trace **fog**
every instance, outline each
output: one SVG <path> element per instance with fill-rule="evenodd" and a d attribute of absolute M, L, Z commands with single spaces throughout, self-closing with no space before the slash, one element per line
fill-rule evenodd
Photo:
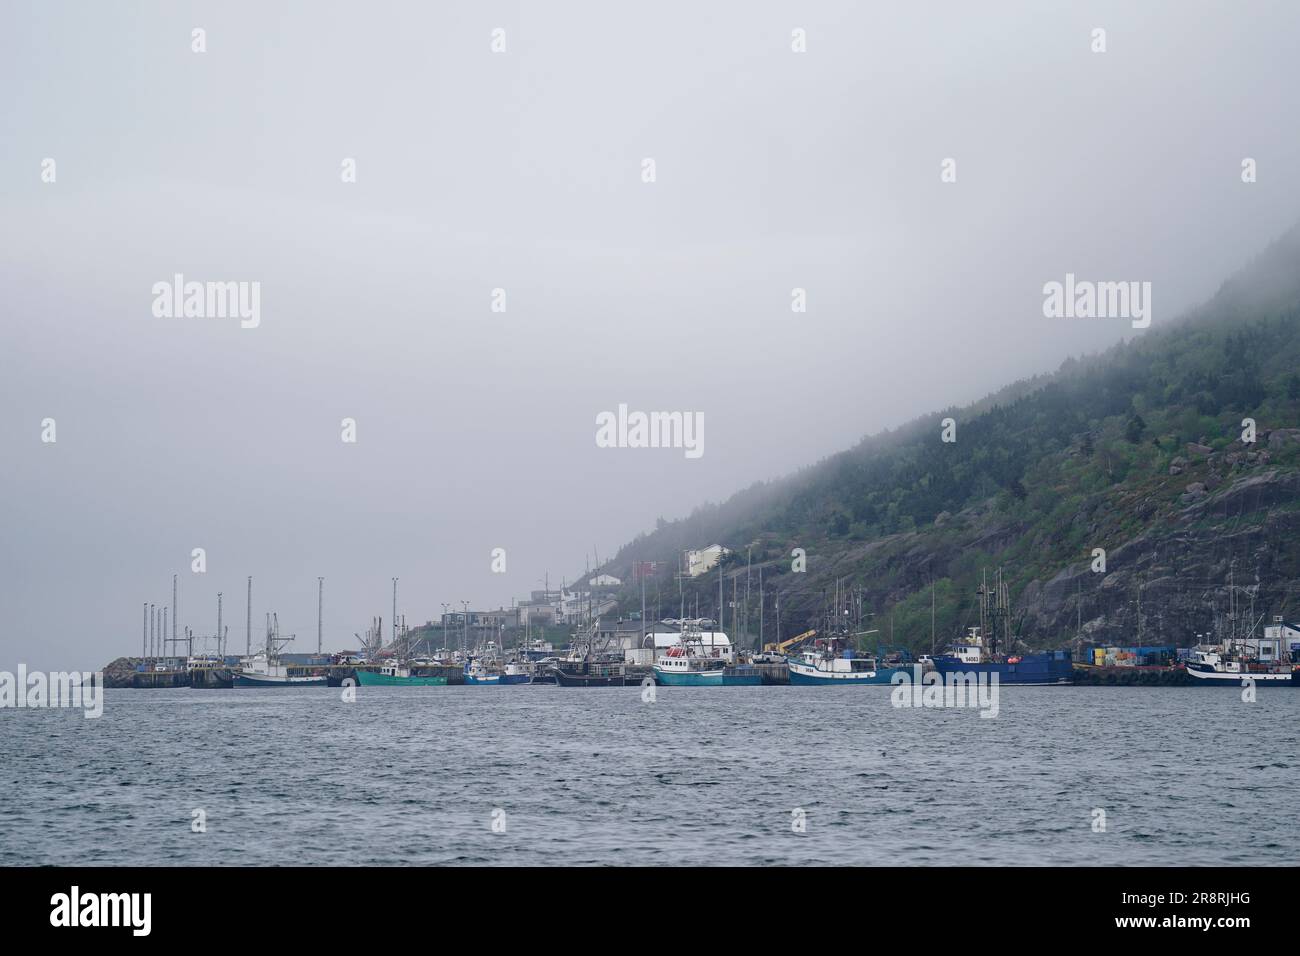
<path fill-rule="evenodd" d="M 1122 319 L 1047 319 L 1042 286 L 1067 275 L 1152 284 L 1152 331 L 1206 297 L 1300 215 L 1299 7 L 1292 3 L 932 4 L 790 3 L 6 4 L 0 14 L 0 210 L 0 400 L 0 667 L 90 668 L 139 650 L 141 603 L 170 604 L 172 574 L 180 574 L 180 624 L 211 634 L 222 591 L 232 650 L 243 650 L 245 576 L 254 575 L 253 628 L 272 609 L 302 650 L 315 649 L 317 575 L 325 576 L 325 647 L 349 647 L 375 614 L 389 618 L 393 575 L 408 624 L 435 618 L 445 604 L 495 608 L 592 566 L 638 533 L 761 479 L 774 478 L 926 411 L 961 402 L 1141 332 Z M 597 447 L 596 416 L 619 407 L 702 415 L 703 450 Z M 185 280 L 260 283 L 260 321 L 154 315 L 154 284 Z M 491 571 L 491 549 L 506 549 L 506 573 Z M 1242 183 L 1245 157 L 1257 160 L 1258 182 Z M 791 311 L 793 288 L 806 289 L 807 312 Z M 192 549 L 206 549 L 206 572 L 191 572 Z M 956 182 L 940 181 L 944 159 L 956 159 Z M 192 29 L 205 29 L 206 52 L 192 52 Z M 1095 27 L 1106 29 L 1106 52 L 1091 51 Z M 342 420 L 356 421 L 356 443 L 341 440 Z M 793 30 L 806 30 L 806 53 L 792 52 Z M 56 421 L 57 441 L 42 441 L 44 419 Z"/>

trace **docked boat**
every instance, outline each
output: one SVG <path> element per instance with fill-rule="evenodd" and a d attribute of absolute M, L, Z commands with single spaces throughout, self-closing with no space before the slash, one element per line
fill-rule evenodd
<path fill-rule="evenodd" d="M 361 686 L 444 686 L 449 682 L 445 676 L 423 675 L 413 674 L 409 668 L 394 664 L 384 666 L 376 670 L 358 669 L 356 673 L 357 683 Z"/>
<path fill-rule="evenodd" d="M 684 644 L 668 647 L 652 667 L 656 684 L 668 686 L 723 686 L 726 662 L 720 658 L 694 653 L 689 645 Z"/>
<path fill-rule="evenodd" d="M 500 684 L 526 684 L 532 682 L 536 664 L 530 661 L 510 661 L 505 664 L 499 676 Z"/>
<path fill-rule="evenodd" d="M 1300 668 L 1286 662 L 1264 663 L 1250 660 L 1240 653 L 1230 650 L 1226 652 L 1197 650 L 1192 660 L 1186 662 L 1186 672 L 1196 685 L 1242 687 L 1245 679 L 1250 679 L 1259 687 L 1300 687 Z"/>
<path fill-rule="evenodd" d="M 761 672 L 751 664 L 740 663 L 726 665 L 723 674 L 723 686 L 762 686 L 763 680 Z"/>
<path fill-rule="evenodd" d="M 484 685 L 497 686 L 502 683 L 501 674 L 489 670 L 483 658 L 475 657 L 466 662 L 464 666 L 464 683 L 470 685 Z"/>
<path fill-rule="evenodd" d="M 1002 571 L 998 569 L 993 586 L 989 586 L 986 578 L 977 591 L 982 625 L 969 628 L 965 638 L 949 646 L 944 654 L 935 656 L 932 661 L 933 669 L 943 677 L 950 675 L 972 675 L 978 680 L 997 678 L 999 685 L 1071 685 L 1075 679 L 1071 651 L 1065 650 L 1025 653 L 999 652 L 999 636 L 1006 647 L 1012 645 L 1009 586 L 1002 580 Z"/>
<path fill-rule="evenodd" d="M 906 667 L 882 666 L 876 658 L 859 654 L 854 648 L 842 646 L 847 642 L 842 638 L 832 638 L 824 641 L 819 640 L 813 647 L 806 649 L 796 658 L 788 658 L 786 662 L 791 685 L 829 685 L 836 686 L 890 684 L 896 671 L 909 671 Z"/>
<path fill-rule="evenodd" d="M 555 652 L 552 644 L 537 638 L 533 638 L 525 641 L 520 650 L 521 656 L 532 662 L 536 662 L 554 656 Z"/>
<path fill-rule="evenodd" d="M 1005 655 L 998 653 L 985 644 L 980 627 L 970 627 L 966 638 L 949 646 L 946 653 L 933 657 L 932 668 L 942 676 L 950 674 L 975 675 L 977 679 L 996 676 L 1000 685 L 1065 685 L 1073 683 L 1073 666 L 1071 652 L 1067 650 Z"/>
<path fill-rule="evenodd" d="M 246 669 L 242 666 L 232 674 L 232 686 L 237 687 L 282 687 L 327 686 L 328 679 L 325 675 L 290 674 L 284 665 L 272 665 L 272 669 L 265 671 Z"/>
<path fill-rule="evenodd" d="M 291 687 L 328 686 L 329 678 L 324 673 L 312 673 L 304 665 L 288 665 L 280 659 L 279 654 L 285 645 L 294 640 L 293 634 L 282 638 L 278 626 L 278 618 L 269 614 L 264 649 L 251 657 L 242 658 L 232 672 L 232 687 Z"/>
<path fill-rule="evenodd" d="M 559 661 L 554 671 L 555 681 L 560 687 L 600 687 L 623 686 L 627 683 L 625 661 L 621 659 L 591 657 L 578 660 L 564 659 Z"/>

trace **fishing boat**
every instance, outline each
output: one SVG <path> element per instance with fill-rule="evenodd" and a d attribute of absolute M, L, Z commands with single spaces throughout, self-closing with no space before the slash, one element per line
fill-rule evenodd
<path fill-rule="evenodd" d="M 482 657 L 475 657 L 467 661 L 464 666 L 464 683 L 470 685 L 484 685 L 497 686 L 502 683 L 500 673 L 489 671 L 486 663 Z"/>
<path fill-rule="evenodd" d="M 232 686 L 237 687 L 292 687 L 327 686 L 329 679 L 325 674 L 304 672 L 308 669 L 302 665 L 290 665 L 283 662 L 279 656 L 284 647 L 294 639 L 294 635 L 280 636 L 277 615 L 268 614 L 265 643 L 263 649 L 255 655 L 242 658 L 232 672 Z"/>
<path fill-rule="evenodd" d="M 980 680 L 996 678 L 1000 685 L 1071 685 L 1075 679 L 1071 651 L 1065 650 L 1040 652 L 1008 653 L 999 651 L 999 638 L 1005 647 L 1012 644 L 1009 590 L 999 567 L 993 587 L 984 580 L 977 592 L 982 624 L 968 628 L 966 637 L 950 645 L 944 654 L 936 655 L 932 661 L 933 668 L 942 678 L 950 674 L 971 675 Z"/>
<path fill-rule="evenodd" d="M 1067 650 L 1007 655 L 971 651 L 971 640 L 979 640 L 979 634 L 971 633 L 969 640 L 950 646 L 950 653 L 935 656 L 932 661 L 934 670 L 942 676 L 953 674 L 983 676 L 991 678 L 996 675 L 999 684 L 1034 685 L 1068 685 L 1073 683 L 1073 666 L 1071 652 Z M 979 628 L 970 628 L 971 632 L 977 632 Z"/>
<path fill-rule="evenodd" d="M 1196 650 L 1192 659 L 1186 662 L 1186 672 L 1196 685 L 1241 687 L 1246 679 L 1250 679 L 1258 686 L 1269 686 L 1300 687 L 1300 668 L 1285 662 L 1263 663 L 1246 658 L 1238 652 L 1229 651 L 1225 652 Z"/>
<path fill-rule="evenodd" d="M 531 684 L 535 670 L 535 665 L 532 661 L 516 660 L 507 662 L 504 666 L 499 676 L 500 684 Z"/>
<path fill-rule="evenodd" d="M 818 640 L 813 647 L 805 649 L 797 658 L 788 658 L 786 662 L 791 685 L 830 685 L 834 686 L 890 684 L 896 672 L 909 670 L 905 667 L 882 666 L 875 657 L 861 655 L 855 648 L 843 646 L 850 642 L 847 636 Z"/>
<path fill-rule="evenodd" d="M 559 661 L 554 673 L 556 684 L 565 687 L 599 687 L 624 686 L 627 681 L 625 661 L 621 659 L 603 658 L 585 658 L 577 661 L 565 659 Z"/>
<path fill-rule="evenodd" d="M 552 644 L 536 637 L 525 641 L 520 649 L 522 657 L 534 662 L 554 656 L 555 651 Z"/>
<path fill-rule="evenodd" d="M 328 678 L 324 675 L 300 674 L 291 674 L 287 666 L 273 661 L 267 662 L 260 654 L 255 657 L 241 661 L 239 668 L 232 673 L 232 686 L 237 687 L 282 687 L 327 686 Z"/>
<path fill-rule="evenodd" d="M 653 672 L 656 683 L 667 686 L 723 686 L 726 662 L 721 659 L 693 653 L 686 645 L 676 645 L 666 649 L 653 666 Z"/>
<path fill-rule="evenodd" d="M 565 687 L 601 687 L 624 686 L 628 681 L 624 657 L 608 652 L 608 638 L 600 648 L 596 648 L 598 624 L 594 622 L 589 625 L 584 633 L 574 639 L 572 650 L 568 656 L 557 660 L 551 670 L 557 685 Z"/>
<path fill-rule="evenodd" d="M 357 683 L 361 686 L 444 686 L 449 682 L 445 676 L 440 676 L 412 674 L 410 668 L 392 664 L 381 667 L 377 670 L 358 669 L 356 673 Z"/>

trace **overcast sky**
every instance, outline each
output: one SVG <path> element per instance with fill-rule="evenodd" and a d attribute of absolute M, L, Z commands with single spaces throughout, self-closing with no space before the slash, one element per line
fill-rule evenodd
<path fill-rule="evenodd" d="M 817 460 L 874 432 L 1136 334 L 1124 319 L 1044 319 L 1042 284 L 1065 277 L 1153 282 L 1153 329 L 1207 296 L 1300 214 L 1300 5 L 1292 3 L 741 3 L 6 3 L 0 13 L 0 274 L 4 315 L 0 328 L 0 667 L 93 667 L 140 649 L 141 602 L 171 603 L 171 574 L 180 573 L 182 623 L 211 634 L 222 590 L 233 648 L 243 651 L 245 575 L 254 574 L 253 620 L 274 609 L 302 651 L 315 648 L 316 576 L 326 576 L 326 647 L 340 648 L 391 604 L 390 577 L 400 576 L 399 610 L 413 623 L 438 616 L 444 603 L 500 606 L 605 556 L 656 521 Z M 703 457 L 672 449 L 598 449 L 594 418 L 623 402 L 632 409 L 703 413 Z M 155 318 L 152 287 L 179 272 L 188 280 L 261 282 L 260 326 L 244 330 L 237 318 Z M 1242 158 L 1257 159 L 1258 183 L 1241 182 Z M 791 312 L 792 288 L 807 289 L 808 312 Z M 206 548 L 207 573 L 190 573 L 193 548 Z M 357 420 L 356 444 L 341 441 L 341 419 Z M 941 161 L 956 159 L 957 182 L 940 182 Z M 507 573 L 490 571 L 495 547 L 506 548 Z M 1091 52 L 1093 28 L 1106 29 L 1106 53 Z M 492 289 L 506 289 L 506 312 L 491 311 Z M 344 158 L 356 159 L 356 183 L 341 181 Z M 56 443 L 41 442 L 44 418 L 56 420 Z M 206 30 L 206 53 L 192 52 L 193 28 Z M 806 30 L 806 53 L 791 51 L 794 29 Z M 491 52 L 493 28 L 504 29 L 505 53 Z M 42 160 L 55 159 L 55 182 L 42 182 Z M 656 182 L 642 181 L 643 159 L 654 158 Z"/>

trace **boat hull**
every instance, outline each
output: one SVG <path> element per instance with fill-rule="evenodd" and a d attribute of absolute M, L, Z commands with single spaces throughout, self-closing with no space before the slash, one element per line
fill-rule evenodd
<path fill-rule="evenodd" d="M 865 672 L 847 672 L 839 673 L 820 671 L 810 666 L 794 662 L 787 662 L 790 685 L 813 686 L 886 685 L 892 683 L 893 675 L 898 672 L 911 673 L 907 668 L 899 668 L 887 667 Z"/>
<path fill-rule="evenodd" d="M 625 686 L 627 680 L 621 675 L 594 675 L 557 671 L 555 674 L 556 682 L 559 686 L 568 687 L 618 687 Z"/>
<path fill-rule="evenodd" d="M 237 687 L 291 687 L 328 686 L 328 678 L 324 676 L 283 676 L 236 673 L 232 676 L 232 686 Z"/>
<path fill-rule="evenodd" d="M 361 686 L 445 686 L 448 682 L 445 676 L 410 676 L 406 677 L 381 674 L 369 671 L 359 670 L 356 675 L 357 683 Z"/>
<path fill-rule="evenodd" d="M 1016 663 L 999 662 L 979 663 L 966 663 L 954 657 L 938 657 L 934 659 L 934 668 L 942 677 L 951 674 L 974 675 L 980 680 L 989 680 L 996 674 L 999 685 L 1036 685 L 1045 686 L 1068 685 L 1073 683 L 1073 664 L 1069 653 L 1064 651 L 1025 655 Z"/>
<path fill-rule="evenodd" d="M 681 672 L 665 671 L 655 664 L 653 671 L 656 683 L 665 686 L 710 686 L 714 687 L 723 686 L 724 682 L 724 672 L 720 669 L 709 671 Z"/>
<path fill-rule="evenodd" d="M 483 676 L 476 676 L 466 674 L 463 682 L 468 685 L 497 686 L 503 683 L 499 675 L 494 674 Z"/>

